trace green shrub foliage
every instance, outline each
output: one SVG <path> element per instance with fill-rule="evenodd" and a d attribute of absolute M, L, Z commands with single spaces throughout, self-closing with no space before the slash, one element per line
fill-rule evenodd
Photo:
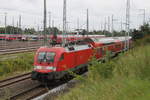
<path fill-rule="evenodd" d="M 18 72 L 23 72 L 31 70 L 33 67 L 33 63 L 34 59 L 33 58 L 33 54 L 19 54 L 17 58 L 5 60 L 0 62 L 0 76 L 3 76 L 4 75 L 13 73 Z"/>

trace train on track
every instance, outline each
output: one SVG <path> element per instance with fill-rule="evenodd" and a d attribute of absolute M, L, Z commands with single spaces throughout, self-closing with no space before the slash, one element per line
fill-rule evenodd
<path fill-rule="evenodd" d="M 73 72 L 77 73 L 80 71 L 85 70 L 86 67 L 84 66 L 87 66 L 91 58 L 94 56 L 99 60 L 104 60 L 104 59 L 106 55 L 107 51 L 109 51 L 111 56 L 114 56 L 123 51 L 127 50 L 126 47 L 127 44 L 131 49 L 132 43 L 131 37 L 109 37 L 107 38 L 85 38 L 79 41 L 72 45 L 70 44 L 67 45 L 62 47 L 58 46 L 50 47 L 42 47 L 37 50 L 34 60 L 34 69 L 32 73 L 32 78 L 33 80 L 37 80 L 42 82 L 46 80 L 58 80 L 64 77 L 68 74 L 69 71 L 73 71 Z"/>
<path fill-rule="evenodd" d="M 23 35 L 17 34 L 0 34 L 0 40 L 15 41 L 13 40 L 28 41 L 34 41 L 43 40 L 44 38 L 44 36 L 42 35 L 27 35 L 21 34 Z M 66 41 L 72 42 L 76 41 L 80 39 L 86 38 L 87 36 L 84 36 L 84 37 L 81 35 L 68 35 L 65 37 L 62 35 L 56 35 L 58 36 L 51 35 L 47 35 L 47 38 L 49 41 L 51 43 L 55 42 L 55 44 L 61 44 L 64 38 L 65 40 L 66 38 Z M 94 38 L 102 38 L 106 36 L 102 35 L 89 35 L 88 37 Z"/>

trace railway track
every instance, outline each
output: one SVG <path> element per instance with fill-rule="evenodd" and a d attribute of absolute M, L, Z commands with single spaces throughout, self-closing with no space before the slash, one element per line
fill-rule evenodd
<path fill-rule="evenodd" d="M 37 42 L 33 41 L 35 42 L 31 41 L 27 42 L 17 41 L 11 41 L 13 42 L 2 41 L 4 42 L 0 41 L 0 50 L 9 49 L 21 48 L 30 47 L 36 46 L 40 46 L 44 43 L 41 41 L 35 41 Z"/>
<path fill-rule="evenodd" d="M 78 82 L 79 81 L 72 79 L 74 78 L 67 79 L 68 81 L 64 80 L 66 81 L 60 81 L 52 82 L 52 84 L 50 85 L 45 86 L 40 84 L 39 82 L 31 80 L 31 72 L 29 73 L 24 74 L 14 77 L 5 80 L 1 80 L 0 83 L 0 99 L 4 100 L 8 99 L 6 100 L 29 100 L 34 99 L 38 97 L 38 98 L 42 96 L 48 94 L 46 95 L 50 95 L 50 97 L 56 97 L 54 96 L 61 94 L 59 93 L 63 93 L 60 91 L 64 91 L 69 88 L 73 88 L 72 87 L 73 84 Z M 41 100 L 43 100 L 42 98 Z"/>
<path fill-rule="evenodd" d="M 63 82 L 58 85 L 54 85 L 57 87 L 49 87 L 49 91 L 48 92 L 33 99 L 31 100 L 55 100 L 56 99 L 58 95 L 62 95 L 67 92 L 69 92 L 70 87 L 71 88 L 74 88 L 76 84 L 78 84 L 82 81 L 78 80 L 77 80 L 73 78 L 67 81 L 68 82 Z M 89 72 L 85 72 L 81 74 L 83 77 L 86 77 L 88 73 Z"/>
<path fill-rule="evenodd" d="M 31 52 L 34 51 L 40 47 L 40 46 L 36 47 L 22 48 L 12 49 L 0 50 L 0 55 L 14 54 L 19 53 L 27 52 Z"/>
<path fill-rule="evenodd" d="M 13 77 L 8 79 L 2 80 L 0 82 L 0 100 L 2 99 L 3 100 L 7 99 L 8 100 L 29 100 L 41 95 L 48 92 L 48 88 L 47 88 L 39 83 L 39 82 L 31 80 L 31 72 L 24 74 Z"/>
<path fill-rule="evenodd" d="M 36 47 L 41 46 L 43 46 L 38 44 L 36 45 L 24 46 L 12 47 L 7 46 L 9 47 L 2 46 L 4 47 L 0 47 L 0 52 L 1 50 L 14 49 L 27 48 Z"/>
<path fill-rule="evenodd" d="M 8 99 L 12 100 L 30 100 L 42 95 L 48 92 L 48 88 L 45 87 L 41 85 L 34 87 L 25 91 L 20 92 L 20 93 L 13 96 Z"/>
<path fill-rule="evenodd" d="M 32 78 L 31 77 L 31 73 L 32 72 L 28 73 L 17 76 L 7 79 L 3 80 L 0 81 L 0 88 L 3 88 L 18 82 L 21 81 L 28 79 Z"/>
<path fill-rule="evenodd" d="M 25 74 L 24 74 L 14 77 L 4 80 L 1 80 L 0 83 L 0 98 L 5 99 L 3 100 L 7 99 L 12 100 L 16 100 L 17 98 L 18 97 L 25 94 L 25 93 L 34 94 L 31 96 L 32 95 L 28 95 L 25 97 L 29 99 L 39 95 L 43 92 L 45 92 L 43 93 L 47 92 L 45 88 L 41 86 L 41 84 L 40 83 L 36 81 L 32 81 L 31 78 L 31 73 L 27 73 Z M 23 99 L 20 100 L 25 100 L 27 100 L 23 98 Z M 18 100 L 19 100 L 21 99 L 19 98 Z M 40 93 L 37 93 L 38 92 Z"/>

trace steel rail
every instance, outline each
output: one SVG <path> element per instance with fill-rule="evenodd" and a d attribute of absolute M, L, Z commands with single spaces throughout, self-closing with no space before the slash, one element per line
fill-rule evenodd
<path fill-rule="evenodd" d="M 30 72 L 28 73 L 27 73 L 20 75 L 10 78 L 3 80 L 0 81 L 0 88 L 3 88 L 16 83 L 20 81 L 27 80 L 25 79 L 30 79 L 31 77 L 31 72 Z"/>

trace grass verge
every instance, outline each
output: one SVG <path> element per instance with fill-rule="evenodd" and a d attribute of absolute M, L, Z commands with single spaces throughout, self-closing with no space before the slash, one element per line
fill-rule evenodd
<path fill-rule="evenodd" d="M 8 59 L 0 62 L 0 80 L 5 79 L 5 78 L 10 76 L 14 76 L 18 74 L 21 74 L 26 72 L 31 71 L 32 67 L 33 69 L 33 64 L 34 58 L 33 60 L 34 54 L 35 53 L 23 53 L 21 54 L 17 54 L 17 57 Z"/>

